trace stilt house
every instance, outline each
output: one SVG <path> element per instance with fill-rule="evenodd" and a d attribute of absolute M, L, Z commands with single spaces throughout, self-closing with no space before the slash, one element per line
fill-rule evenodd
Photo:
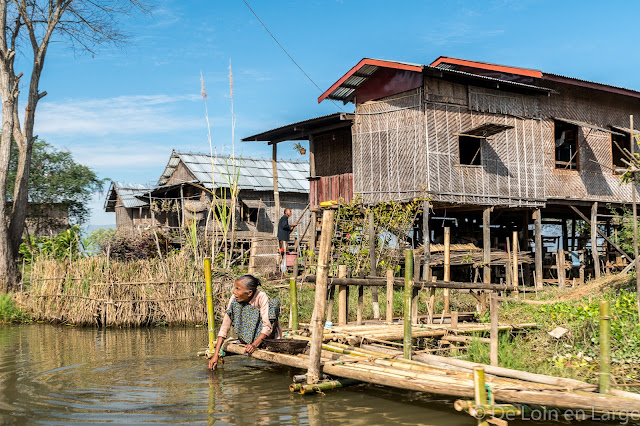
<path fill-rule="evenodd" d="M 171 227 L 182 226 L 195 220 L 200 227 L 205 226 L 208 213 L 213 200 L 213 194 L 217 195 L 215 205 L 230 205 L 230 194 L 229 189 L 236 181 L 239 190 L 236 215 L 237 219 L 237 227 L 238 231 L 273 233 L 275 225 L 287 207 L 292 209 L 292 220 L 299 220 L 309 201 L 309 185 L 307 179 L 309 167 L 306 162 L 280 161 L 277 166 L 278 180 L 278 192 L 280 206 L 276 209 L 272 162 L 265 159 L 237 157 L 233 162 L 229 157 L 180 152 L 173 151 L 166 167 L 158 181 L 158 186 L 146 195 L 151 199 L 151 211 L 157 225 Z M 219 207 L 215 207 L 212 214 L 220 214 Z M 301 224 L 308 222 L 308 218 L 302 218 Z"/>
<path fill-rule="evenodd" d="M 244 140 L 267 140 L 274 145 L 280 141 L 306 139 L 310 141 L 311 200 L 314 207 L 326 199 L 350 198 L 357 193 L 366 205 L 391 200 L 402 201 L 425 197 L 429 199 L 429 213 L 421 225 L 427 244 L 442 237 L 442 227 L 455 225 L 451 236 L 505 249 L 506 239 L 517 230 L 520 250 L 534 249 L 536 253 L 536 276 L 539 284 L 544 276 L 553 277 L 552 268 L 565 270 L 564 259 L 552 267 L 547 255 L 543 274 L 543 253 L 573 251 L 566 269 L 579 268 L 583 275 L 585 263 L 597 277 L 601 268 L 624 265 L 628 259 L 610 237 L 614 231 L 608 210 L 630 203 L 633 188 L 621 183 L 620 175 L 625 166 L 623 150 L 638 151 L 631 139 L 630 115 L 635 113 L 640 121 L 640 92 L 619 87 L 529 69 L 444 57 L 427 65 L 364 58 L 319 97 L 318 102 L 328 99 L 355 105 L 355 114 L 336 114 L 289 125 Z M 549 232 L 543 239 L 542 225 Z"/>
<path fill-rule="evenodd" d="M 106 212 L 115 212 L 116 216 L 116 227 L 118 231 L 129 231 L 137 229 L 142 229 L 151 227 L 152 223 L 149 198 L 144 199 L 143 195 L 153 189 L 153 186 L 133 183 L 117 182 L 112 181 L 106 198 L 104 207 Z"/>

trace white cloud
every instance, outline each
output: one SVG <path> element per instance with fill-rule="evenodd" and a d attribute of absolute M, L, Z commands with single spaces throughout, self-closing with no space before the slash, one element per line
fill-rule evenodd
<path fill-rule="evenodd" d="M 200 97 L 196 95 L 180 95 L 176 96 L 162 95 L 139 95 L 97 99 L 88 99 L 82 100 L 72 99 L 59 102 L 42 102 L 39 107 L 36 128 L 37 132 L 42 135 L 61 135 L 104 136 L 110 134 L 155 134 L 173 131 L 198 128 L 203 126 L 203 118 L 185 117 L 180 115 L 180 106 L 189 103 L 200 101 Z"/>

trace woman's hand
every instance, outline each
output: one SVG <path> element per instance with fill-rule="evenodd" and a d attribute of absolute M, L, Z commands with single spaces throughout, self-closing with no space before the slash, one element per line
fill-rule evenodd
<path fill-rule="evenodd" d="M 250 354 L 254 353 L 258 345 L 257 345 L 254 343 L 250 344 L 246 344 L 245 347 L 245 352 L 246 354 Z"/>
<path fill-rule="evenodd" d="M 216 353 L 209 361 L 209 369 L 213 371 L 216 367 L 218 362 L 218 354 Z"/>

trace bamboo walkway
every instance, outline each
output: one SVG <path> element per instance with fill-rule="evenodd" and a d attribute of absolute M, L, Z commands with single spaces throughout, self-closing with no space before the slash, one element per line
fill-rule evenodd
<path fill-rule="evenodd" d="M 412 361 L 401 358 L 403 352 L 372 345 L 353 346 L 332 342 L 322 344 L 321 365 L 323 374 L 375 384 L 460 398 L 474 398 L 474 368 L 480 364 L 432 355 L 414 355 Z M 589 413 L 604 413 L 622 416 L 640 410 L 640 395 L 612 389 L 609 395 L 597 393 L 597 386 L 580 381 L 488 366 L 483 366 L 486 372 L 485 382 L 492 396 L 490 402 L 494 405 L 498 403 L 555 407 L 562 409 L 585 410 Z M 307 370 L 310 357 L 306 354 L 291 355 L 258 349 L 251 356 L 258 359 Z M 225 351 L 231 354 L 244 354 L 244 346 L 237 341 L 230 341 L 225 346 Z M 310 339 L 303 336 L 291 335 L 295 339 Z M 464 406 L 468 401 L 458 401 L 457 406 Z"/>

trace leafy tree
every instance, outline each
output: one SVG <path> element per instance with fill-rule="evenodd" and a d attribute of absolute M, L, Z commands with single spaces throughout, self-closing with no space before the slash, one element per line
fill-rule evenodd
<path fill-rule="evenodd" d="M 87 220 L 90 213 L 87 204 L 91 197 L 93 192 L 102 190 L 107 180 L 98 178 L 95 172 L 86 166 L 76 163 L 68 150 L 59 150 L 42 140 L 34 141 L 29 178 L 29 191 L 28 198 L 30 203 L 64 203 L 68 205 L 71 223 L 82 225 Z M 18 148 L 14 146 L 11 153 L 6 194 L 7 200 L 13 201 L 14 188 L 18 165 Z"/>
<path fill-rule="evenodd" d="M 121 44 L 127 41 L 127 36 L 120 27 L 126 16 L 138 11 L 148 12 L 151 0 L 0 0 L 0 95 L 2 119 L 0 142 L 0 218 L 4 219 L 0 226 L 0 293 L 7 291 L 16 284 L 18 275 L 15 261 L 22 238 L 28 201 L 28 188 L 33 148 L 37 138 L 34 134 L 35 115 L 38 103 L 46 94 L 39 85 L 50 43 L 65 43 L 75 50 L 93 53 L 100 46 Z M 18 150 L 18 160 L 13 187 L 12 207 L 8 212 L 6 200 L 11 145 L 15 140 Z M 16 69 L 15 59 L 19 54 L 28 65 L 27 74 L 28 84 L 21 84 L 24 73 Z M 19 99 L 24 99 L 26 103 L 22 123 L 19 108 Z M 20 93 L 21 88 L 27 89 L 22 98 Z"/>

